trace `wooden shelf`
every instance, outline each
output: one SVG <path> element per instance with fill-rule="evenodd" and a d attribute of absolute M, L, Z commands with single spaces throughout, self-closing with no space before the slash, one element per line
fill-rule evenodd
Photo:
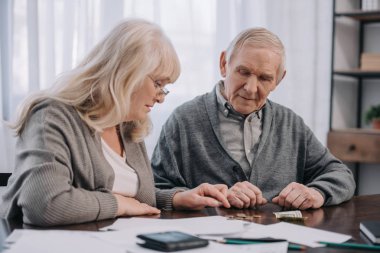
<path fill-rule="evenodd" d="M 348 17 L 359 21 L 370 22 L 380 22 L 380 10 L 375 10 L 367 11 L 358 10 L 354 11 L 346 12 L 341 12 L 335 13 L 335 17 Z"/>
<path fill-rule="evenodd" d="M 380 70 L 378 71 L 372 71 L 356 69 L 350 69 L 348 70 L 334 70 L 334 75 L 339 75 L 352 77 L 359 78 L 380 78 Z"/>
<path fill-rule="evenodd" d="M 327 145 L 331 152 L 333 154 L 338 158 L 344 161 L 349 162 L 374 163 L 380 163 L 380 130 L 366 129 L 346 129 L 342 130 L 331 130 L 328 135 L 327 141 Z"/>

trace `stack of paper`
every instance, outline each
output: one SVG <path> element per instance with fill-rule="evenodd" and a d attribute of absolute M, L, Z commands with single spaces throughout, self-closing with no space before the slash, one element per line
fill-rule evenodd
<path fill-rule="evenodd" d="M 324 246 L 316 242 L 320 241 L 325 241 L 341 243 L 351 238 L 350 236 L 307 227 L 284 222 L 270 225 L 264 225 L 236 220 L 229 220 L 224 217 L 219 216 L 179 219 L 160 219 L 138 218 L 119 219 L 112 225 L 99 232 L 88 232 L 49 230 L 15 230 L 7 240 L 9 248 L 5 253 L 26 252 L 63 252 L 77 253 L 88 252 L 94 253 L 101 252 L 127 252 L 131 253 L 138 252 L 157 252 L 140 247 L 137 243 L 139 240 L 136 235 L 144 233 L 160 232 L 177 230 L 195 235 L 216 239 L 223 239 L 223 237 L 253 238 L 258 238 L 269 237 L 279 239 L 285 239 L 290 242 L 312 247 L 319 247 Z M 288 242 L 269 243 L 246 245 L 229 245 L 212 242 L 208 246 L 200 249 L 186 250 L 186 253 L 197 252 L 217 252 L 221 253 L 226 252 L 259 252 L 274 253 L 287 252 Z"/>
<path fill-rule="evenodd" d="M 159 227 L 163 228 L 167 227 L 176 228 L 180 231 L 196 235 L 225 235 L 238 233 L 242 232 L 248 228 L 251 223 L 243 221 L 237 220 L 229 220 L 224 217 L 220 216 L 211 216 L 207 217 L 188 218 L 178 219 L 162 219 L 140 218 L 122 218 L 118 219 L 115 223 L 110 226 L 104 228 L 101 230 L 121 230 L 133 228 L 155 227 Z"/>
<path fill-rule="evenodd" d="M 325 246 L 317 242 L 320 241 L 325 241 L 337 243 L 341 243 L 349 240 L 351 236 L 308 227 L 293 224 L 285 222 L 281 222 L 276 224 L 268 225 L 252 224 L 248 230 L 238 235 L 243 238 L 253 238 L 270 237 L 278 239 L 285 239 L 290 242 L 307 246 L 312 247 L 320 247 Z"/>
<path fill-rule="evenodd" d="M 96 232 L 83 232 L 55 230 L 15 230 L 11 235 L 12 240 L 8 240 L 8 249 L 3 253 L 19 253 L 30 252 L 49 253 L 53 252 L 58 253 L 81 253 L 85 252 L 98 253 L 110 252 L 115 253 L 157 253 L 157 251 L 143 248 L 136 244 L 137 240 L 136 235 L 143 231 L 147 232 L 162 231 L 162 226 L 159 231 L 155 228 L 136 229 L 135 233 L 132 229 L 127 229 L 120 231 Z M 288 249 L 288 243 L 284 242 L 265 244 L 241 245 L 229 245 L 212 242 L 207 247 L 190 250 L 180 251 L 188 253 L 207 253 L 211 252 L 226 253 L 234 252 L 235 253 L 246 253 L 250 252 L 265 253 L 286 253 Z"/>

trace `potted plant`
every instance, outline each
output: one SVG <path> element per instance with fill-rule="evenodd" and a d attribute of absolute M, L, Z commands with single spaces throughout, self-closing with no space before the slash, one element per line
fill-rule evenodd
<path fill-rule="evenodd" d="M 368 124 L 372 122 L 372 127 L 375 129 L 380 129 L 380 105 L 376 105 L 378 106 L 371 106 L 367 111 L 365 114 L 365 120 L 367 124 Z"/>

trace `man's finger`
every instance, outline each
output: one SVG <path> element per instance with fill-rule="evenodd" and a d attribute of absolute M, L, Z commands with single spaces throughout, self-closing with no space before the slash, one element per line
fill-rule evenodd
<path fill-rule="evenodd" d="M 243 194 L 248 198 L 244 198 L 244 207 L 247 208 L 251 206 L 255 206 L 255 205 L 257 201 L 257 195 L 251 189 L 247 188 L 243 188 L 239 191 Z"/>
<path fill-rule="evenodd" d="M 221 184 L 216 184 L 214 185 L 223 195 L 227 196 L 227 193 L 228 189 L 227 185 Z"/>
<path fill-rule="evenodd" d="M 228 199 L 231 205 L 235 207 L 240 209 L 244 207 L 244 202 L 242 201 L 233 194 L 229 194 Z"/>
<path fill-rule="evenodd" d="M 242 201 L 243 203 L 243 207 L 248 207 L 250 205 L 251 199 L 251 198 L 244 193 L 244 189 L 234 189 L 233 192 L 235 196 L 236 197 Z M 254 197 L 255 199 L 255 196 L 253 193 Z"/>
<path fill-rule="evenodd" d="M 293 188 L 292 184 L 287 185 L 280 193 L 279 196 L 279 200 L 278 204 L 281 206 L 285 206 L 285 200 L 288 195 L 292 190 Z"/>
<path fill-rule="evenodd" d="M 293 206 L 293 202 L 297 199 L 302 195 L 301 192 L 295 189 L 293 189 L 287 196 L 284 202 L 285 203 L 285 207 L 287 208 L 291 208 Z"/>

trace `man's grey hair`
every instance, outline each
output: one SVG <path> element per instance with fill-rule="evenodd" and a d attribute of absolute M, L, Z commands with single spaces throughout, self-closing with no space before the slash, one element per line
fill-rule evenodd
<path fill-rule="evenodd" d="M 265 48 L 270 49 L 281 57 L 281 62 L 278 71 L 278 75 L 280 79 L 284 73 L 285 67 L 285 50 L 283 45 L 280 39 L 275 34 L 264 28 L 259 27 L 257 28 L 251 28 L 244 30 L 235 37 L 228 47 L 226 51 L 226 59 L 228 63 L 238 52 L 243 46 L 248 45 L 258 48 Z"/>

